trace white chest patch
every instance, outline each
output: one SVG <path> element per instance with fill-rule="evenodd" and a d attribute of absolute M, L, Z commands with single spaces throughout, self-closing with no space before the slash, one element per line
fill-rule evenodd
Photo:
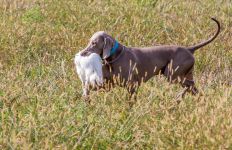
<path fill-rule="evenodd" d="M 98 54 L 92 53 L 88 56 L 81 56 L 80 53 L 77 53 L 75 56 L 74 62 L 75 64 L 77 73 L 79 77 L 84 85 L 90 85 L 94 87 L 99 86 L 103 84 L 102 64 L 102 62 L 101 58 Z"/>

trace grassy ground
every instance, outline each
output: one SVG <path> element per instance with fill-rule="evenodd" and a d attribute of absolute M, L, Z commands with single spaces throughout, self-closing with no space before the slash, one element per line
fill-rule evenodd
<path fill-rule="evenodd" d="M 102 1 L 94 0 L 49 0 L 39 1 L 19 0 L 11 1 L 1 0 L 0 5 L 0 129 L 0 149 L 92 149 L 174 149 L 232 149 L 232 50 L 231 38 L 232 28 L 232 4 L 230 0 L 206 0 L 202 1 L 168 0 L 159 0 L 155 1 L 147 0 L 106 0 Z M 81 99 L 82 92 L 80 82 L 74 70 L 73 58 L 76 53 L 86 46 L 88 40 L 95 31 L 105 30 L 123 44 L 129 46 L 150 46 L 156 43 L 165 44 L 192 45 L 210 37 L 216 31 L 216 26 L 209 17 L 215 17 L 222 23 L 222 30 L 218 38 L 212 43 L 196 52 L 195 78 L 197 82 L 197 86 L 202 94 L 194 97 L 188 94 L 178 106 L 174 100 L 181 87 L 167 83 L 163 77 L 155 77 L 141 87 L 138 94 L 138 100 L 132 109 L 128 109 L 127 93 L 124 89 L 116 88 L 112 92 L 102 93 L 93 92 L 91 96 L 92 104 L 87 106 Z"/>

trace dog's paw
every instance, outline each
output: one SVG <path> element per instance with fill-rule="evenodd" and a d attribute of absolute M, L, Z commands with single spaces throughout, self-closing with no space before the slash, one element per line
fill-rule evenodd
<path fill-rule="evenodd" d="M 82 95 L 82 98 L 85 103 L 90 104 L 91 102 L 89 95 Z"/>

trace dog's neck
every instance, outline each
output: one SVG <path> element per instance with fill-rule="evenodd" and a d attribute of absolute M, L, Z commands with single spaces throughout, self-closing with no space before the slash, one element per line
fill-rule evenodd
<path fill-rule="evenodd" d="M 107 62 L 111 62 L 115 60 L 116 58 L 117 60 L 119 56 L 120 57 L 121 54 L 124 49 L 123 48 L 123 44 L 122 46 L 119 42 L 118 45 L 118 47 L 115 53 L 106 59 Z"/>

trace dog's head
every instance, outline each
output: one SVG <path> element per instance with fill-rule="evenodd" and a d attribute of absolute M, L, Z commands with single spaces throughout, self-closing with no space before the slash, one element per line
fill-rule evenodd
<path fill-rule="evenodd" d="M 105 32 L 104 31 L 100 31 L 98 32 L 97 32 L 91 37 L 87 46 L 83 51 L 82 49 L 81 55 L 83 56 L 87 55 L 91 53 L 95 53 L 99 55 L 104 59 L 108 58 L 110 55 L 110 53 L 115 41 L 115 39 L 113 38 Z"/>

